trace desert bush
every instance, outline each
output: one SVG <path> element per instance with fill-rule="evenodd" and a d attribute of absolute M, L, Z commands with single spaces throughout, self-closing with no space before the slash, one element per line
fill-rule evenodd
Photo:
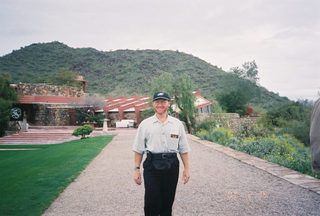
<path fill-rule="evenodd" d="M 241 138 L 256 137 L 266 137 L 271 134 L 272 131 L 264 127 L 259 124 L 255 123 L 251 123 L 243 121 L 240 124 L 239 128 L 236 130 L 235 134 L 236 136 Z"/>
<path fill-rule="evenodd" d="M 305 121 L 298 121 L 296 120 L 288 121 L 285 127 L 281 128 L 280 130 L 275 133 L 278 135 L 287 134 L 291 134 L 306 145 L 307 146 L 309 146 L 310 142 L 309 132 L 310 128 L 310 119 L 306 119 Z"/>
<path fill-rule="evenodd" d="M 216 127 L 216 122 L 210 118 L 206 118 L 206 119 L 197 125 L 196 130 L 196 131 L 203 130 L 209 131 Z"/>
<path fill-rule="evenodd" d="M 253 155 L 257 157 L 262 158 L 266 155 L 269 154 L 271 154 L 275 147 L 274 139 L 266 138 L 264 139 L 258 139 L 260 140 L 252 139 L 248 139 L 244 140 L 242 148 L 242 151 L 248 154 Z"/>
<path fill-rule="evenodd" d="M 242 151 L 242 148 L 243 144 L 242 139 L 240 139 L 236 137 L 232 137 L 226 142 L 226 146 L 234 149 L 240 151 Z"/>
<path fill-rule="evenodd" d="M 307 101 L 289 102 L 285 104 L 279 108 L 270 110 L 261 118 L 261 122 L 265 127 L 270 128 L 275 128 L 273 127 L 281 128 L 277 135 L 287 133 L 291 134 L 297 138 L 307 146 L 311 145 L 310 144 L 309 136 L 310 124 L 310 120 L 312 105 L 309 101 L 305 100 Z"/>
<path fill-rule="evenodd" d="M 242 139 L 235 137 L 230 138 L 225 145 L 234 149 L 269 161 L 303 173 L 314 176 L 318 178 L 318 176 L 312 173 L 311 166 L 311 160 L 310 149 L 304 146 L 305 145 L 292 136 L 288 134 L 284 134 L 280 136 L 273 135 L 263 138 L 256 138 L 252 137 L 250 138 Z"/>
<path fill-rule="evenodd" d="M 196 137 L 197 135 L 200 139 L 207 140 L 208 140 L 209 134 L 209 132 L 208 131 L 204 129 L 200 129 L 200 130 L 196 132 Z"/>
<path fill-rule="evenodd" d="M 310 155 L 303 154 L 296 152 L 294 152 L 290 154 L 278 155 L 267 155 L 265 158 L 266 160 L 286 167 L 300 172 L 318 177 L 318 176 L 312 173 L 311 164 L 311 159 Z"/>
<path fill-rule="evenodd" d="M 84 125 L 82 126 L 81 126 L 77 128 L 76 128 L 72 134 L 74 136 L 81 136 L 81 139 L 87 138 L 84 136 L 89 135 L 90 135 L 93 130 L 92 126 L 88 125 Z"/>
<path fill-rule="evenodd" d="M 211 130 L 208 135 L 208 140 L 214 142 L 224 145 L 226 145 L 227 141 L 232 137 L 234 136 L 230 129 L 223 128 L 216 128 L 212 130 Z"/>

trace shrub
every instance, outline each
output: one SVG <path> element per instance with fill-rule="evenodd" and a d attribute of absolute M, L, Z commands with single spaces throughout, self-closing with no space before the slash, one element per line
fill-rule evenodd
<path fill-rule="evenodd" d="M 242 140 L 236 137 L 232 137 L 227 141 L 226 146 L 234 149 L 239 151 L 243 151 L 242 150 L 243 143 Z"/>
<path fill-rule="evenodd" d="M 251 123 L 243 121 L 242 120 L 239 127 L 235 133 L 236 136 L 241 138 L 256 137 L 266 137 L 269 135 L 271 135 L 271 130 L 268 129 L 264 127 L 259 124 L 255 123 Z"/>
<path fill-rule="evenodd" d="M 298 152 L 293 152 L 292 154 L 276 155 L 267 155 L 265 159 L 269 161 L 294 170 L 307 174 L 312 175 L 316 177 L 312 172 L 311 165 L 311 157 L 304 154 L 296 153 Z"/>
<path fill-rule="evenodd" d="M 200 139 L 207 140 L 208 140 L 209 134 L 209 132 L 207 130 L 201 129 L 200 130 L 196 132 L 196 137 L 197 135 Z"/>
<path fill-rule="evenodd" d="M 10 119 L 10 110 L 12 106 L 17 100 L 17 96 L 16 91 L 12 88 L 10 87 L 11 79 L 9 74 L 0 72 L 0 136 L 3 136 L 8 128 L 9 123 Z"/>
<path fill-rule="evenodd" d="M 258 156 L 256 157 L 264 158 L 264 156 L 270 154 L 274 151 L 275 147 L 275 140 L 272 138 L 263 138 L 259 139 L 245 139 L 241 150 L 242 151 L 251 155 Z"/>
<path fill-rule="evenodd" d="M 77 108 L 76 111 L 75 116 L 78 121 L 79 124 L 82 124 L 86 122 L 94 122 L 98 127 L 102 127 L 104 118 L 106 117 L 104 113 L 95 114 L 92 110 L 92 109 L 88 107 L 85 107 L 81 108 Z"/>
<path fill-rule="evenodd" d="M 290 133 L 301 141 L 307 146 L 309 146 L 310 142 L 309 138 L 310 120 L 311 113 L 312 107 L 311 103 L 307 101 L 301 101 L 297 102 L 289 102 L 278 108 L 268 111 L 266 115 L 262 118 L 261 122 L 267 127 L 270 128 L 274 127 L 278 127 L 282 128 L 278 133 Z"/>
<path fill-rule="evenodd" d="M 216 127 L 216 122 L 213 120 L 209 118 L 206 118 L 206 119 L 197 125 L 196 131 L 203 130 L 209 131 Z"/>
<path fill-rule="evenodd" d="M 89 135 L 90 135 L 93 130 L 92 126 L 88 125 L 83 125 L 85 126 L 81 126 L 77 128 L 76 128 L 72 134 L 74 136 L 81 136 L 81 139 L 87 138 L 84 136 Z"/>
<path fill-rule="evenodd" d="M 287 134 L 277 135 L 271 135 L 267 137 L 249 137 L 243 139 L 239 137 L 234 137 L 230 130 L 223 128 L 218 128 L 211 131 L 201 130 L 197 132 L 197 136 L 203 139 L 209 140 L 229 147 L 242 152 L 258 157 L 291 169 L 319 178 L 320 177 L 316 175 L 312 172 L 311 165 L 311 159 L 310 148 L 305 147 L 300 141 L 291 135 Z"/>
<path fill-rule="evenodd" d="M 232 137 L 234 136 L 230 129 L 223 128 L 217 128 L 209 132 L 208 136 L 208 140 L 214 142 L 224 145 L 226 145 L 227 141 Z"/>
<path fill-rule="evenodd" d="M 250 138 L 244 139 L 242 145 L 237 149 L 244 152 L 258 157 L 263 158 L 267 155 L 280 155 L 291 154 L 296 151 L 296 152 L 300 152 L 302 153 L 306 151 L 306 148 L 303 147 L 303 144 L 293 137 L 287 134 L 286 134 L 282 136 L 277 136 L 273 135 L 265 138 Z"/>
<path fill-rule="evenodd" d="M 294 137 L 295 137 L 305 144 L 307 146 L 309 146 L 310 142 L 309 132 L 310 128 L 310 121 L 309 119 L 303 122 L 295 120 L 289 121 L 288 121 L 285 127 L 281 128 L 277 133 L 279 135 L 285 134 L 285 133 L 294 135 Z"/>

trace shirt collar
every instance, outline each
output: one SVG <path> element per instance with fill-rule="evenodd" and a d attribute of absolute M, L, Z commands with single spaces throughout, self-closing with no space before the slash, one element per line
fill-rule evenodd
<path fill-rule="evenodd" d="M 162 124 L 160 120 L 157 118 L 156 114 L 154 114 L 152 118 L 153 118 L 152 121 L 154 123 L 158 122 Z M 168 123 L 173 123 L 172 118 L 169 114 L 165 122 L 164 123 L 165 125 L 168 121 Z"/>

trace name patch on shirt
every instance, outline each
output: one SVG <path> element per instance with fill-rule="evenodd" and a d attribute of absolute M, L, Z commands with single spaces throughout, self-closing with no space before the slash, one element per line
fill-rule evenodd
<path fill-rule="evenodd" d="M 180 136 L 176 134 L 175 134 L 171 134 L 171 138 L 176 138 L 176 139 Z"/>

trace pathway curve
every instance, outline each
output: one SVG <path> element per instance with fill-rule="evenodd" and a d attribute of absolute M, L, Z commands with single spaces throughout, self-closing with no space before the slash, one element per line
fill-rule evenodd
<path fill-rule="evenodd" d="M 320 195 L 270 174 L 262 170 L 239 161 L 198 142 L 193 139 L 189 139 L 192 151 L 190 155 L 191 175 L 190 182 L 184 186 L 181 180 L 181 171 L 173 210 L 174 215 L 282 215 L 320 215 Z M 134 134 L 120 134 L 114 138 L 80 175 L 52 204 L 44 214 L 45 216 L 54 215 L 100 215 L 143 215 L 143 201 L 144 187 L 135 185 L 132 178 L 133 172 L 133 154 L 131 150 Z"/>

